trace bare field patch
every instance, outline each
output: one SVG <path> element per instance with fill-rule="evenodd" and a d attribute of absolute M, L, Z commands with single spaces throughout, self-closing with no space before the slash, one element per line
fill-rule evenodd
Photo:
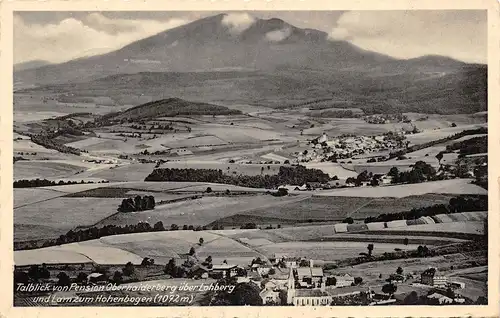
<path fill-rule="evenodd" d="M 14 180 L 27 179 L 34 179 L 38 178 L 42 179 L 44 178 L 51 179 L 58 178 L 71 177 L 75 175 L 75 173 L 85 169 L 79 166 L 67 163 L 46 161 L 19 161 L 14 164 Z"/>
<path fill-rule="evenodd" d="M 336 176 L 340 179 L 346 179 L 350 177 L 357 177 L 358 173 L 354 171 L 343 168 L 341 164 L 337 163 L 322 162 L 320 163 L 307 163 L 305 164 L 306 168 L 311 169 L 319 169 L 326 173 L 331 177 Z"/>
<path fill-rule="evenodd" d="M 472 179 L 453 179 L 449 180 L 434 181 L 415 184 L 410 184 L 370 187 L 362 187 L 343 189 L 327 190 L 315 193 L 318 196 L 336 196 L 369 197 L 402 197 L 414 195 L 419 195 L 429 193 L 454 194 L 480 194 L 487 195 L 487 190 L 470 183 Z"/>
<path fill-rule="evenodd" d="M 14 201 L 14 209 L 21 206 L 28 205 L 47 200 L 51 199 L 65 195 L 66 194 L 61 192 L 45 188 L 17 188 L 13 189 Z"/>
<path fill-rule="evenodd" d="M 447 223 L 425 224 L 414 225 L 410 226 L 401 228 L 387 228 L 382 230 L 387 231 L 404 231 L 409 233 L 416 232 L 434 232 L 438 233 L 447 232 L 451 232 L 473 234 L 483 234 L 484 230 L 484 226 L 482 222 L 467 221 L 469 222 L 451 222 Z"/>
<path fill-rule="evenodd" d="M 101 178 L 113 182 L 123 182 L 138 181 L 142 181 L 154 170 L 155 164 L 132 163 L 125 165 L 108 169 L 99 170 L 95 172 L 90 173 L 89 176 L 96 178 Z"/>
<path fill-rule="evenodd" d="M 45 226 L 48 232 L 44 236 L 36 237 L 31 237 L 31 232 L 23 233 L 23 231 L 29 231 L 29 227 L 24 229 L 17 228 L 14 234 L 14 239 L 18 241 L 18 237 L 30 237 L 30 239 L 40 239 L 50 237 L 58 236 L 65 233 L 69 230 L 78 226 L 88 226 L 98 222 L 102 219 L 116 213 L 121 200 L 117 199 L 89 198 L 69 198 L 59 197 L 42 202 L 21 207 L 14 209 L 14 225 L 26 225 Z"/>
<path fill-rule="evenodd" d="M 276 253 L 283 253 L 299 257 L 303 257 L 322 260 L 331 261 L 354 257 L 358 257 L 361 252 L 367 253 L 367 245 L 372 242 L 368 241 L 366 242 L 288 242 L 262 246 L 256 249 L 260 251 L 269 257 L 273 256 Z M 375 255 L 381 254 L 385 252 L 393 252 L 395 248 L 399 248 L 403 250 L 417 249 L 418 245 L 391 244 L 387 243 L 375 243 L 373 253 Z"/>
<path fill-rule="evenodd" d="M 183 201 L 157 206 L 154 210 L 126 213 L 119 213 L 99 223 L 102 226 L 110 224 L 127 225 L 137 224 L 139 222 L 147 222 L 152 225 L 161 220 L 166 227 L 176 223 L 180 228 L 184 225 L 206 225 L 218 220 L 241 212 L 250 209 L 266 206 L 270 206 L 282 204 L 286 199 L 260 195 L 262 196 L 215 197 L 209 196 L 196 199 Z"/>

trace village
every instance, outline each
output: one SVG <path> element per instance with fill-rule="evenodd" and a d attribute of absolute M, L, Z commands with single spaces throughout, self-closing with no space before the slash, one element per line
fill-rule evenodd
<path fill-rule="evenodd" d="M 136 284 L 157 286 L 165 284 L 164 290 L 176 292 L 179 286 L 184 286 L 183 290 L 190 292 L 212 290 L 216 284 L 215 290 L 233 289 L 238 285 L 245 285 L 258 292 L 260 305 L 271 306 L 319 306 L 342 305 L 368 305 L 417 304 L 425 305 L 436 304 L 469 304 L 473 301 L 460 295 L 460 290 L 465 289 L 465 283 L 453 280 L 442 274 L 435 267 L 430 267 L 422 272 L 406 272 L 400 266 L 383 280 L 373 281 L 364 281 L 363 277 L 356 277 L 346 273 L 338 273 L 326 266 L 324 261 L 292 256 L 281 253 L 277 253 L 266 261 L 258 257 L 246 266 L 228 263 L 212 264 L 211 257 L 200 263 L 195 255 L 190 256 L 181 266 L 176 266 L 174 259 L 166 265 L 164 271 L 170 278 L 155 281 L 127 282 L 125 275 L 131 275 L 139 267 L 128 264 L 123 268 L 122 272 L 111 277 L 101 268 L 95 269 L 87 275 L 80 272 L 77 277 L 71 278 L 63 272 L 51 279 L 39 279 L 38 283 L 44 281 L 54 283 L 55 291 L 73 291 L 70 296 L 62 297 L 67 304 L 69 298 L 80 298 L 105 286 L 113 285 L 112 291 L 123 291 L 134 290 Z M 17 281 L 17 292 L 32 292 L 33 280 L 21 282 Z M 152 259 L 145 259 L 142 266 L 155 264 Z M 174 280 L 178 283 L 179 278 L 183 282 L 178 286 L 168 284 Z M 36 271 L 47 272 L 47 267 L 43 266 Z M 33 274 L 33 265 L 28 272 Z M 59 305 L 52 300 L 51 305 Z M 57 299 L 52 294 L 52 299 Z"/>
<path fill-rule="evenodd" d="M 406 147 L 409 142 L 406 138 L 404 132 L 389 132 L 382 135 L 372 136 L 356 136 L 346 135 L 336 136 L 329 138 L 325 132 L 320 136 L 311 140 L 310 144 L 313 149 L 307 149 L 302 152 L 296 152 L 297 162 L 313 162 L 330 161 L 335 162 L 338 160 L 352 158 L 361 155 L 372 153 L 380 153 L 387 152 Z M 386 157 L 382 155 L 380 157 Z"/>

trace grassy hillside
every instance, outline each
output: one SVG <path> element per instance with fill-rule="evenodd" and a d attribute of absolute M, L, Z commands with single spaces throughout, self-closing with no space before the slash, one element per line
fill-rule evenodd
<path fill-rule="evenodd" d="M 108 116 L 103 116 L 109 120 L 127 120 L 152 119 L 164 116 L 169 117 L 174 117 L 180 115 L 233 115 L 240 114 L 240 111 L 228 109 L 227 107 L 203 103 L 192 102 L 176 98 L 171 98 L 167 99 L 163 99 L 154 101 L 130 108 L 122 112 Z"/>
<path fill-rule="evenodd" d="M 250 104 L 278 108 L 291 108 L 304 107 L 320 99 L 324 108 L 359 108 L 366 114 L 404 112 L 435 113 L 444 114 L 473 113 L 487 110 L 487 67 L 468 65 L 454 70 L 440 73 L 420 71 L 408 69 L 402 71 L 386 70 L 344 70 L 340 69 L 319 71 L 311 70 L 282 70 L 270 72 L 255 71 L 193 72 L 182 73 L 170 72 L 145 72 L 133 74 L 114 75 L 86 82 L 45 86 L 19 92 L 49 96 L 59 94 L 74 94 L 74 98 L 101 98 L 105 96 L 111 98 L 116 105 L 144 103 L 144 98 L 160 99 L 164 96 L 171 96 L 206 103 L 216 103 L 222 100 L 228 103 Z"/>

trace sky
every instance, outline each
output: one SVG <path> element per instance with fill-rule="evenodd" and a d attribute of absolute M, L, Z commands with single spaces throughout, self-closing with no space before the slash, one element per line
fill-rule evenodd
<path fill-rule="evenodd" d="M 242 28 L 248 27 L 256 18 L 280 18 L 297 27 L 317 29 L 328 33 L 331 40 L 344 40 L 365 49 L 404 59 L 428 55 L 442 55 L 466 62 L 487 64 L 487 12 L 478 10 L 420 10 L 418 11 L 268 11 L 234 12 L 228 13 L 227 20 Z M 14 64 L 36 60 L 58 63 L 81 57 L 111 52 L 135 41 L 204 17 L 221 13 L 204 11 L 173 12 L 15 12 L 14 17 Z"/>

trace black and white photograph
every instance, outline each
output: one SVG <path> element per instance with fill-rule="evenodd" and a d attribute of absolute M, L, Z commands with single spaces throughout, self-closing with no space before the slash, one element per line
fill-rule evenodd
<path fill-rule="evenodd" d="M 14 11 L 12 16 L 13 144 L 13 288 L 13 307 L 250 306 L 485 306 L 499 301 L 488 296 L 488 219 L 492 212 L 488 200 L 488 10 L 245 10 L 190 11 Z"/>

